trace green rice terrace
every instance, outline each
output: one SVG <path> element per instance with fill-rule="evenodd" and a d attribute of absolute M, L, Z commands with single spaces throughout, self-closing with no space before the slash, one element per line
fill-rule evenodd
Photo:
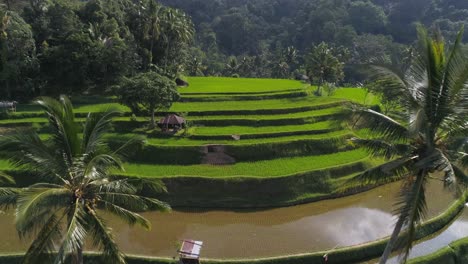
<path fill-rule="evenodd" d="M 133 154 L 122 176 L 155 178 L 163 179 L 169 191 L 163 195 L 173 206 L 228 207 L 277 206 L 298 203 L 334 195 L 342 182 L 376 162 L 370 160 L 367 153 L 350 145 L 347 141 L 354 134 L 342 123 L 338 122 L 343 105 L 346 101 L 351 100 L 359 103 L 376 104 L 378 100 L 360 88 L 345 88 L 338 90 L 334 96 L 320 98 L 310 95 L 312 90 L 300 82 L 288 80 L 220 78 L 194 78 L 189 79 L 190 87 L 180 88 L 181 100 L 173 105 L 167 112 L 179 114 L 187 119 L 188 127 L 174 134 L 163 133 L 159 129 L 147 130 L 148 118 L 141 116 L 131 119 L 129 109 L 115 102 L 114 98 L 72 98 L 79 121 L 87 112 L 100 111 L 110 107 L 123 111 L 123 116 L 115 120 L 114 131 L 108 135 L 111 140 L 118 141 L 134 134 L 143 134 L 147 139 L 147 145 Z M 4 129 L 32 126 L 40 131 L 43 137 L 47 137 L 46 119 L 36 105 L 19 105 L 17 112 L 0 122 Z M 269 179 L 290 184 L 278 186 L 274 198 L 270 197 L 272 189 L 263 187 L 263 182 Z M 245 184 L 258 185 L 252 193 L 237 191 Z M 206 190 L 206 184 L 214 186 L 231 181 L 230 186 L 222 190 L 217 188 Z M 303 178 L 305 183 L 295 187 L 296 178 Z M 7 162 L 2 162 L 3 169 L 8 169 Z M 184 186 L 183 182 L 192 182 L 189 186 Z"/>
<path fill-rule="evenodd" d="M 317 97 L 311 94 L 314 88 L 297 81 L 288 80 L 190 77 L 190 87 L 180 87 L 181 99 L 157 118 L 174 113 L 186 118 L 187 127 L 178 131 L 163 132 L 160 128 L 149 129 L 149 118 L 144 115 L 133 116 L 128 108 L 118 104 L 113 97 L 72 97 L 77 120 L 84 120 L 88 112 L 98 112 L 110 107 L 122 110 L 122 116 L 114 119 L 112 132 L 107 135 L 112 145 L 139 134 L 146 138 L 145 146 L 129 151 L 124 172 L 119 172 L 117 177 L 156 179 L 164 183 L 168 191 L 159 193 L 143 188 L 144 193 L 167 202 L 176 210 L 169 214 L 150 212 L 141 214 L 154 224 L 151 232 L 133 229 L 111 217 L 107 219 L 115 231 L 117 242 L 127 254 L 170 258 L 129 257 L 129 264 L 135 258 L 136 263 L 175 263 L 170 257 L 174 256 L 176 241 L 187 238 L 203 240 L 205 244 L 203 257 L 225 260 L 206 260 L 207 263 L 323 263 L 324 256 L 330 257 L 329 263 L 364 263 L 380 256 L 387 241 L 383 238 L 391 233 L 393 197 L 398 193 L 399 183 L 361 188 L 349 184 L 349 179 L 382 161 L 370 157 L 368 152 L 350 143 L 349 139 L 366 131 L 352 131 L 343 116 L 343 110 L 349 101 L 370 106 L 379 105 L 379 99 L 361 88 L 340 88 L 331 96 Z M 416 246 L 412 258 L 434 252 L 438 245 L 451 242 L 462 236 L 460 231 L 454 239 L 450 234 L 457 233 L 457 227 L 465 225 L 466 213 L 447 229 L 425 240 L 426 236 L 433 234 L 455 218 L 464 206 L 462 199 L 452 204 L 452 195 L 443 192 L 440 184 L 428 184 L 428 190 L 442 195 L 429 197 L 431 205 L 427 213 L 430 218 L 416 233 L 421 244 Z M 17 129 L 36 129 L 42 138 L 50 137 L 45 116 L 38 106 L 22 104 L 12 113 L 0 120 L 2 133 L 11 133 Z M 21 252 L 27 248 L 27 243 L 18 239 L 14 229 L 9 228 L 1 233 L 12 238 L 6 243 L 0 243 L 0 252 Z M 14 175 L 19 185 L 29 185 L 34 177 L 25 176 L 25 171 L 12 171 L 10 163 L 0 159 L 0 169 Z M 8 226 L 13 221 L 14 213 L 8 212 L 0 220 L 0 226 Z M 3 257 L 15 263 L 22 254 Z M 265 240 L 277 241 L 278 237 L 284 240 L 263 246 Z M 245 259 L 239 262 L 231 262 L 226 259 Z M 265 257 L 278 257 L 270 259 L 248 260 Z M 431 250 L 424 247 L 425 243 L 433 246 Z"/>

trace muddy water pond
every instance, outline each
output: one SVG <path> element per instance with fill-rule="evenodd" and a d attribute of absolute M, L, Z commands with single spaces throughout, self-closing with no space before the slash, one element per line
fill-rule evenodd
<path fill-rule="evenodd" d="M 129 227 L 124 223 L 112 217 L 106 216 L 108 223 L 113 229 L 121 248 L 128 254 L 135 254 L 172 257 L 175 253 L 177 243 L 182 239 L 193 239 L 205 241 L 202 256 L 208 258 L 242 258 L 265 257 L 310 252 L 359 244 L 381 238 L 390 234 L 395 220 L 391 214 L 396 194 L 399 188 L 399 183 L 394 183 L 360 194 L 342 198 L 283 208 L 251 211 L 222 211 L 218 210 L 202 211 L 174 211 L 170 213 L 149 212 L 142 214 L 153 223 L 152 231 L 146 231 L 138 227 Z M 18 252 L 27 249 L 27 243 L 20 241 L 14 228 L 14 219 L 13 212 L 5 212 L 0 217 L 0 252 Z M 432 217 L 444 211 L 453 200 L 453 195 L 443 190 L 442 184 L 435 182 L 427 186 L 428 198 L 428 216 Z"/>

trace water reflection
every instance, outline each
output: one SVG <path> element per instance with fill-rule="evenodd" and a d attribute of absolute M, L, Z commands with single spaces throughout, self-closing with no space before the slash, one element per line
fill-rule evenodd
<path fill-rule="evenodd" d="M 468 210 L 465 209 L 461 216 L 446 229 L 433 237 L 414 246 L 410 254 L 410 259 L 429 254 L 435 252 L 440 249 L 457 240 L 464 238 L 468 236 Z M 398 258 L 394 257 L 387 262 L 393 264 L 398 264 Z"/>
<path fill-rule="evenodd" d="M 334 212 L 332 213 L 340 215 L 337 218 L 332 216 L 326 220 L 322 227 L 324 235 L 327 239 L 331 239 L 340 245 L 353 245 L 371 241 L 384 236 L 391 232 L 392 220 L 393 218 L 391 214 L 378 210 L 366 208 L 350 208 Z M 328 217 L 328 215 L 324 215 L 324 217 Z"/>

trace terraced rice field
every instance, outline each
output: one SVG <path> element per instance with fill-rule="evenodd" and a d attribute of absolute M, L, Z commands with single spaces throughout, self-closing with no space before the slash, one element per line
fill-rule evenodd
<path fill-rule="evenodd" d="M 338 165 L 346 165 L 357 162 L 367 160 L 368 154 L 360 149 L 324 155 L 280 158 L 271 160 L 267 160 L 251 162 L 241 162 L 228 166 L 200 165 L 190 165 L 186 166 L 176 165 L 161 165 L 137 164 L 128 164 L 125 166 L 127 175 L 152 177 L 156 175 L 173 176 L 191 176 L 214 177 L 270 177 L 287 176 L 319 169 L 332 168 Z"/>
<path fill-rule="evenodd" d="M 342 124 L 340 113 L 347 101 L 370 104 L 378 104 L 378 99 L 359 88 L 341 88 L 332 96 L 314 97 L 311 92 L 313 89 L 299 82 L 290 80 L 235 79 L 231 78 L 194 78 L 189 79 L 190 87 L 180 88 L 182 100 L 174 104 L 168 111 L 184 115 L 190 124 L 188 128 L 173 135 L 165 134 L 157 130 L 147 130 L 148 117 L 140 116 L 135 121 L 130 121 L 128 108 L 120 105 L 111 97 L 76 98 L 74 103 L 78 121 L 82 120 L 87 112 L 100 111 L 107 108 L 117 108 L 126 114 L 115 119 L 115 130 L 108 135 L 110 140 L 120 140 L 139 134 L 147 136 L 147 145 L 130 159 L 126 165 L 126 171 L 117 173 L 129 177 L 139 177 L 165 179 L 189 178 L 212 179 L 234 179 L 253 178 L 264 179 L 309 174 L 317 174 L 322 171 L 340 171 L 335 175 L 329 175 L 334 179 L 320 178 L 317 183 L 321 189 L 298 191 L 296 197 L 313 196 L 313 191 L 324 194 L 335 191 L 326 186 L 339 178 L 346 179 L 373 163 L 364 150 L 355 148 L 347 142 L 355 134 Z M 39 129 L 42 137 L 47 138 L 46 120 L 39 109 L 33 105 L 21 105 L 11 118 L 0 120 L 0 126 L 11 128 L 18 126 L 33 126 Z M 0 161 L 0 169 L 8 169 L 9 165 L 4 161 Z M 348 172 L 345 168 L 350 166 L 354 168 Z M 288 194 L 286 199 L 296 199 Z"/>

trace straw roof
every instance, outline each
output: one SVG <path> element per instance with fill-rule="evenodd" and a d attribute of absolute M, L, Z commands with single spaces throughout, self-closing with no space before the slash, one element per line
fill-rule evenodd
<path fill-rule="evenodd" d="M 174 114 L 170 114 L 163 118 L 159 121 L 159 124 L 164 125 L 181 125 L 185 123 L 185 119 L 181 117 Z"/>

